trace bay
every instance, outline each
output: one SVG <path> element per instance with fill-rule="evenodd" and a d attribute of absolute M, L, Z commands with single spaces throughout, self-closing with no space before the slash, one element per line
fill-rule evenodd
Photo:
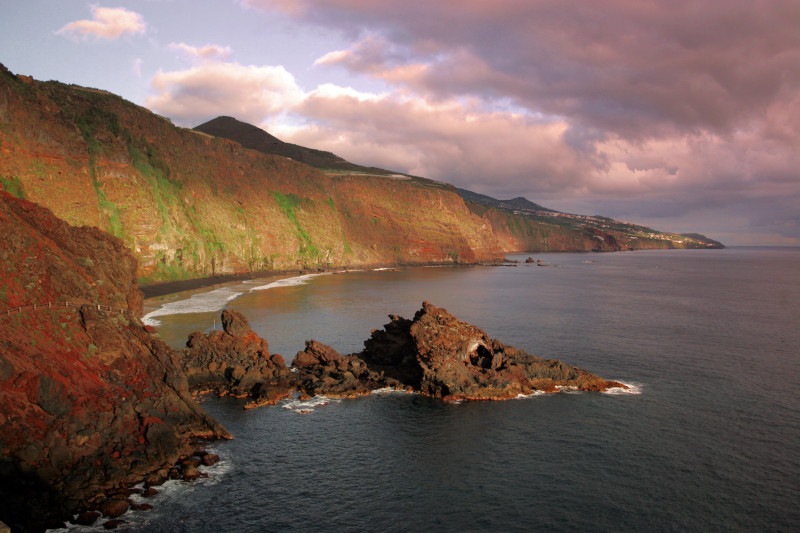
<path fill-rule="evenodd" d="M 800 270 L 800 249 L 733 248 L 724 250 L 653 251 L 607 254 L 535 254 L 544 266 L 425 268 L 339 273 L 283 280 L 266 278 L 173 295 L 149 303 L 150 320 L 171 345 L 181 347 L 190 331 L 216 328 L 223 305 L 245 313 L 255 331 L 288 360 L 312 337 L 346 353 L 360 350 L 371 329 L 381 328 L 390 312 L 411 318 L 424 299 L 487 331 L 493 337 L 541 356 L 556 358 L 634 387 L 629 394 L 564 393 L 503 402 L 447 404 L 417 395 L 380 393 L 354 400 L 295 403 L 244 411 L 239 400 L 208 398 L 203 404 L 236 438 L 212 446 L 223 460 L 210 470 L 211 477 L 192 484 L 171 482 L 152 500 L 155 510 L 125 515 L 130 531 L 527 531 L 543 529 L 559 531 L 796 531 L 800 529 Z"/>

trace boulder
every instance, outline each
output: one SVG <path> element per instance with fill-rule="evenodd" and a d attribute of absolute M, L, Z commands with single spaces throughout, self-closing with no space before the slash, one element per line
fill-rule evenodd
<path fill-rule="evenodd" d="M 202 465 L 207 466 L 211 466 L 215 464 L 220 461 L 220 457 L 215 454 L 208 453 L 204 455 L 201 459 Z"/>
<path fill-rule="evenodd" d="M 222 311 L 221 319 L 224 331 L 229 335 L 236 337 L 243 337 L 251 333 L 252 331 L 246 318 L 240 313 L 234 310 L 226 309 Z"/>
<path fill-rule="evenodd" d="M 130 501 L 126 499 L 111 498 L 105 501 L 100 508 L 103 515 L 104 516 L 112 518 L 116 518 L 124 514 L 128 509 L 130 505 Z"/>
<path fill-rule="evenodd" d="M 80 513 L 73 519 L 71 521 L 73 524 L 87 526 L 93 525 L 101 515 L 101 513 L 94 511 L 85 511 Z"/>

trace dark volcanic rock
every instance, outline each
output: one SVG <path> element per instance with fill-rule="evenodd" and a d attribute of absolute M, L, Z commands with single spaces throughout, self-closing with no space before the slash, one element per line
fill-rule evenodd
<path fill-rule="evenodd" d="M 222 312 L 221 319 L 225 333 L 235 337 L 243 337 L 253 332 L 252 331 L 246 318 L 239 312 L 227 309 Z"/>
<path fill-rule="evenodd" d="M 415 384 L 419 391 L 432 396 L 447 399 L 503 399 L 539 391 L 553 392 L 560 387 L 572 387 L 582 390 L 603 390 L 624 385 L 607 381 L 579 368 L 568 365 L 556 360 L 537 357 L 493 339 L 476 327 L 459 320 L 445 310 L 424 302 L 412 321 L 392 317 L 392 323 L 386 327 L 386 331 L 392 331 L 402 354 L 415 353 L 416 365 L 406 359 L 408 365 L 419 369 L 419 382 Z M 384 348 L 378 340 L 384 340 L 385 336 L 373 332 L 373 342 L 367 342 L 361 357 L 371 366 L 385 362 Z"/>
<path fill-rule="evenodd" d="M 540 358 L 491 338 L 483 331 L 456 318 L 445 310 L 425 302 L 412 321 L 390 314 L 391 322 L 382 330 L 373 331 L 371 338 L 365 342 L 365 350 L 358 354 L 342 356 L 326 346 L 310 341 L 305 351 L 299 353 L 294 363 L 301 389 L 311 394 L 342 394 L 346 391 L 363 392 L 386 386 L 416 390 L 427 395 L 448 400 L 473 399 L 506 399 L 536 391 L 555 392 L 564 387 L 590 391 L 599 391 L 625 385 L 600 378 L 582 369 L 565 364 L 557 360 Z"/>
<path fill-rule="evenodd" d="M 235 311 L 227 309 L 222 312 L 222 322 L 224 331 L 214 331 L 208 334 L 197 332 L 191 334 L 187 342 L 187 346 L 181 354 L 180 363 L 187 376 L 190 388 L 196 391 L 212 390 L 218 394 L 252 398 L 259 404 L 273 403 L 288 394 L 291 387 L 289 380 L 289 372 L 282 357 L 278 354 L 269 354 L 268 343 L 253 332 L 244 316 Z"/>
<path fill-rule="evenodd" d="M 90 526 L 90 525 L 94 524 L 101 515 L 98 511 L 85 511 L 78 514 L 71 522 L 78 525 Z"/>
<path fill-rule="evenodd" d="M 124 514 L 128 509 L 131 503 L 126 499 L 109 499 L 101 505 L 101 510 L 103 515 L 112 518 L 116 518 Z"/>
<path fill-rule="evenodd" d="M 349 397 L 366 394 L 378 388 L 400 385 L 396 380 L 385 378 L 381 373 L 370 370 L 365 363 L 356 355 L 343 356 L 330 347 L 313 340 L 306 341 L 306 350 L 297 353 L 293 363 L 295 371 L 294 376 L 297 388 L 310 395 L 322 394 L 332 396 Z"/>

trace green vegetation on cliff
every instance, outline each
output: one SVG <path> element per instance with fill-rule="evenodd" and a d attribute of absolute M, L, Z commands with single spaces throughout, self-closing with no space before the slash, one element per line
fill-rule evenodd
<path fill-rule="evenodd" d="M 3 170 L 3 188 L 47 207 L 71 224 L 96 226 L 121 238 L 137 257 L 142 282 L 274 269 L 309 269 L 341 266 L 490 260 L 503 257 L 489 225 L 469 211 L 451 187 L 433 187 L 425 181 L 347 172 L 346 168 L 332 175 L 282 156 L 259 153 L 237 143 L 177 127 L 165 119 L 107 92 L 51 82 L 42 83 L 3 71 L 0 75 L 0 158 Z"/>
<path fill-rule="evenodd" d="M 531 217 L 469 202 L 469 208 L 453 187 L 436 181 L 355 165 L 328 153 L 287 145 L 253 126 L 229 119 L 215 121 L 220 133 L 241 140 L 256 150 L 232 140 L 174 126 L 170 121 L 108 92 L 54 82 L 41 82 L 0 69 L 0 186 L 14 195 L 45 206 L 70 224 L 100 227 L 123 240 L 139 261 L 138 277 L 145 282 L 257 271 L 399 264 L 472 262 L 501 259 L 505 251 L 540 250 L 613 250 L 631 246 L 622 233 Z M 290 158 L 304 159 L 323 168 L 316 168 Z M 637 242 L 656 242 L 642 234 Z"/>

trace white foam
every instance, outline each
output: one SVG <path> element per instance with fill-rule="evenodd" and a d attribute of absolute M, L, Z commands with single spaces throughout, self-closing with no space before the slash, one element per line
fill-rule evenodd
<path fill-rule="evenodd" d="M 195 294 L 189 298 L 168 302 L 141 318 L 144 324 L 157 327 L 161 325 L 161 321 L 156 318 L 162 316 L 181 314 L 213 312 L 222 310 L 229 302 L 247 292 L 265 290 L 276 288 L 307 284 L 310 279 L 330 273 L 314 273 L 283 279 L 270 283 L 250 288 L 246 285 L 264 282 L 257 280 L 248 280 L 238 285 L 232 286 L 225 286 L 206 292 Z"/>
<path fill-rule="evenodd" d="M 398 271 L 399 269 L 395 267 L 379 267 L 381 268 L 377 268 L 371 269 L 376 272 L 381 271 Z"/>
<path fill-rule="evenodd" d="M 149 523 L 160 516 L 169 506 L 171 501 L 184 498 L 186 494 L 194 491 L 196 485 L 216 485 L 232 468 L 231 461 L 227 458 L 223 458 L 213 466 L 198 466 L 199 470 L 209 475 L 190 482 L 179 480 L 168 480 L 159 486 L 155 487 L 158 492 L 153 497 L 145 498 L 139 494 L 132 494 L 129 498 L 132 503 L 139 504 L 147 503 L 153 505 L 153 510 L 143 512 L 130 509 L 119 518 L 125 521 L 121 529 L 126 530 L 146 530 Z M 65 528 L 46 530 L 50 533 L 93 533 L 107 531 L 102 525 L 108 520 L 101 517 L 93 526 L 83 526 L 70 524 Z M 145 483 L 138 483 L 134 488 L 143 489 Z M 210 447 L 208 453 L 215 453 Z"/>
<path fill-rule="evenodd" d="M 548 394 L 544 391 L 538 390 L 535 390 L 535 391 L 529 394 L 523 394 L 521 393 L 517 395 L 514 399 L 525 399 L 532 398 L 545 395 Z"/>
<path fill-rule="evenodd" d="M 602 392 L 605 394 L 614 395 L 624 395 L 633 394 L 635 395 L 642 394 L 643 385 L 629 382 L 628 383 L 617 381 L 629 388 L 618 387 L 610 388 Z"/>
<path fill-rule="evenodd" d="M 325 275 L 331 273 L 315 273 L 313 274 L 307 274 L 290 278 L 283 279 L 264 285 L 251 288 L 250 291 L 258 291 L 291 286 L 297 286 L 307 284 L 309 280 L 319 276 Z"/>
<path fill-rule="evenodd" d="M 211 291 L 192 295 L 190 298 L 170 302 L 166 303 L 157 309 L 149 313 L 142 318 L 142 322 L 147 325 L 158 326 L 162 323 L 156 317 L 168 315 L 213 312 L 218 311 L 224 308 L 227 303 L 244 293 L 233 287 L 221 287 Z"/>
<path fill-rule="evenodd" d="M 397 394 L 417 394 L 410 391 L 388 387 L 377 389 L 371 391 L 370 395 L 376 395 Z"/>
<path fill-rule="evenodd" d="M 331 403 L 337 403 L 341 402 L 341 398 L 331 398 L 324 396 L 315 396 L 307 400 L 301 400 L 297 399 L 284 402 L 281 406 L 284 408 L 300 414 L 307 414 L 314 411 L 316 407 L 322 406 Z"/>

